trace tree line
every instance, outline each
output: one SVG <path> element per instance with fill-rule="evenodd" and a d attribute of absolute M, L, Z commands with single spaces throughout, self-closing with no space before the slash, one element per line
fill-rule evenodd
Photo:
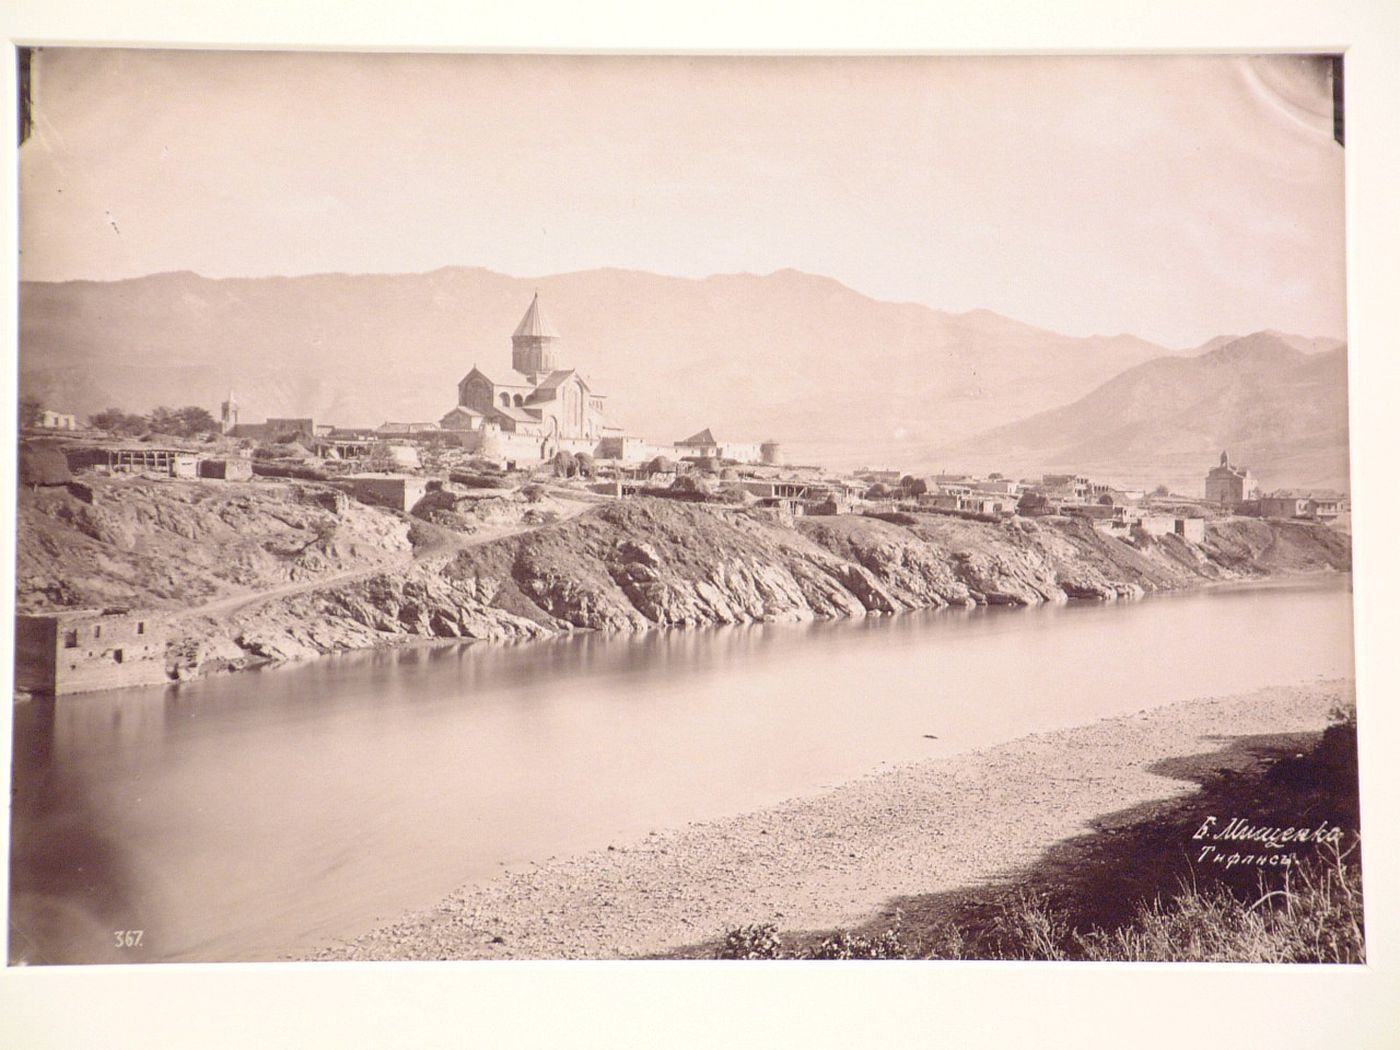
<path fill-rule="evenodd" d="M 160 406 L 145 415 L 124 412 L 121 408 L 110 407 L 88 417 L 89 426 L 116 434 L 135 436 L 151 432 L 183 437 L 193 437 L 220 433 L 220 425 L 206 409 L 198 406 L 175 408 Z M 31 428 L 39 425 L 44 405 L 38 398 L 24 397 L 19 402 L 19 420 L 21 428 Z"/>
<path fill-rule="evenodd" d="M 116 434 L 137 435 L 150 432 L 168 434 L 181 437 L 192 437 L 219 433 L 220 425 L 207 410 L 198 406 L 175 408 L 160 406 L 145 415 L 127 413 L 118 408 L 110 407 L 89 417 L 90 426 Z"/>

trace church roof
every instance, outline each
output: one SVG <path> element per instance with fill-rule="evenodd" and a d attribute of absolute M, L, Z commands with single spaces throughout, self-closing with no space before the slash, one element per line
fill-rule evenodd
<path fill-rule="evenodd" d="M 513 334 L 514 337 L 536 337 L 559 338 L 558 332 L 545 316 L 539 303 L 539 294 L 536 292 L 525 314 Z"/>
<path fill-rule="evenodd" d="M 707 428 L 676 444 L 684 445 L 714 445 L 718 443 L 712 433 L 711 428 Z"/>
<path fill-rule="evenodd" d="M 571 376 L 575 374 L 575 370 L 571 369 L 553 370 L 539 385 L 540 389 L 556 389 L 566 381 Z"/>
<path fill-rule="evenodd" d="M 478 374 L 496 386 L 501 386 L 515 388 L 533 389 L 534 384 L 528 376 L 513 369 L 504 368 L 494 374 L 489 374 L 477 366 L 473 366 L 472 370 L 459 382 L 459 386 L 474 374 Z M 498 375 L 502 378 L 494 378 Z"/>
<path fill-rule="evenodd" d="M 519 422 L 538 422 L 541 417 L 540 411 L 523 408 L 500 406 L 493 407 L 492 414 L 498 416 L 504 416 Z"/>

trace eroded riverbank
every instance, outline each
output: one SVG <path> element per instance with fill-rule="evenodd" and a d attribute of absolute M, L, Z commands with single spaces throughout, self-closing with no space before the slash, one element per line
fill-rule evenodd
<path fill-rule="evenodd" d="M 193 618 L 183 624 L 177 659 L 181 673 L 200 673 L 427 639 L 516 640 L 588 630 L 637 632 L 648 629 L 851 618 L 949 606 L 1026 605 L 1082 599 L 1109 600 L 1215 582 L 1279 575 L 1350 570 L 1349 538 L 1314 523 L 1234 518 L 1210 522 L 1199 545 L 1171 535 L 1124 542 L 1074 519 L 1012 519 L 998 524 L 925 514 L 897 522 L 856 515 L 806 518 L 790 529 L 750 511 L 641 498 L 599 506 L 577 517 L 341 584 L 287 595 L 223 620 Z"/>

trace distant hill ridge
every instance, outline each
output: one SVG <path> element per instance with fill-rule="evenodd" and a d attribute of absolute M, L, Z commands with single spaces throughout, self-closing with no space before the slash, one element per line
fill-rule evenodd
<path fill-rule="evenodd" d="M 135 412 L 163 402 L 217 404 L 232 387 L 249 418 L 305 414 L 347 425 L 379 423 L 385 419 L 435 420 L 451 407 L 456 382 L 475 363 L 489 370 L 509 365 L 510 334 L 536 288 L 564 340 L 564 357 L 608 393 L 615 417 L 631 431 L 676 438 L 710 425 L 723 437 L 773 437 L 795 444 L 866 447 L 891 443 L 910 448 L 1012 419 L 1076 397 L 1124 368 L 1168 351 L 1133 336 L 1070 338 L 981 310 L 957 315 L 913 303 L 879 302 L 828 278 L 790 270 L 689 279 L 608 268 L 525 280 L 482 269 L 448 267 L 419 275 L 343 275 L 213 279 L 182 271 L 113 282 L 24 283 L 21 287 L 21 360 L 24 388 L 81 415 L 115 404 Z"/>
<path fill-rule="evenodd" d="M 1147 485 L 1167 482 L 1186 494 L 1199 491 L 1205 472 L 1222 449 L 1228 449 L 1234 461 L 1248 465 L 1266 489 L 1289 487 L 1348 488 L 1347 348 L 1333 340 L 1310 340 L 1265 330 L 1221 343 L 1195 356 L 1158 358 L 1132 367 L 1071 404 L 992 429 L 946 447 L 935 458 L 973 465 L 996 463 L 1010 471 L 1072 469 Z"/>

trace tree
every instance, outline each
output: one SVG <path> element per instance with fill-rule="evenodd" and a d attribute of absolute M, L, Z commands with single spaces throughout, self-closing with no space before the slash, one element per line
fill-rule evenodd
<path fill-rule="evenodd" d="M 25 397 L 19 401 L 19 420 L 21 428 L 29 428 L 38 426 L 41 416 L 43 406 L 37 398 Z"/>
<path fill-rule="evenodd" d="M 184 406 L 175 413 L 178 428 L 175 432 L 183 436 L 194 436 L 219 432 L 219 425 L 207 410 L 199 406 Z"/>
<path fill-rule="evenodd" d="M 147 428 L 147 420 L 139 415 L 129 414 L 116 407 L 110 407 L 89 417 L 89 423 L 94 427 L 114 434 L 133 435 L 144 432 Z"/>
<path fill-rule="evenodd" d="M 671 473 L 675 471 L 675 465 L 671 460 L 666 457 L 658 455 L 651 460 L 647 466 L 647 473 L 650 475 L 661 473 Z"/>
<path fill-rule="evenodd" d="M 1164 484 L 1160 484 L 1153 490 L 1152 495 L 1155 497 L 1166 497 L 1170 495 L 1170 490 L 1168 486 Z"/>
<path fill-rule="evenodd" d="M 923 479 L 914 477 L 910 475 L 905 475 L 900 480 L 900 491 L 906 497 L 915 497 L 927 493 L 928 489 L 927 483 Z"/>
<path fill-rule="evenodd" d="M 178 434 L 179 421 L 175 410 L 165 406 L 159 406 L 152 411 L 147 418 L 149 429 L 154 432 L 168 434 Z"/>
<path fill-rule="evenodd" d="M 893 492 L 888 485 L 882 482 L 877 482 L 868 489 L 864 498 L 873 500 L 889 498 Z"/>
<path fill-rule="evenodd" d="M 574 455 L 574 462 L 575 472 L 582 477 L 593 477 L 595 470 L 595 462 L 593 457 L 588 453 L 584 452 L 580 452 Z"/>
<path fill-rule="evenodd" d="M 577 467 L 574 457 L 568 452 L 560 450 L 553 456 L 552 463 L 555 474 L 560 477 L 571 477 L 576 471 Z"/>

